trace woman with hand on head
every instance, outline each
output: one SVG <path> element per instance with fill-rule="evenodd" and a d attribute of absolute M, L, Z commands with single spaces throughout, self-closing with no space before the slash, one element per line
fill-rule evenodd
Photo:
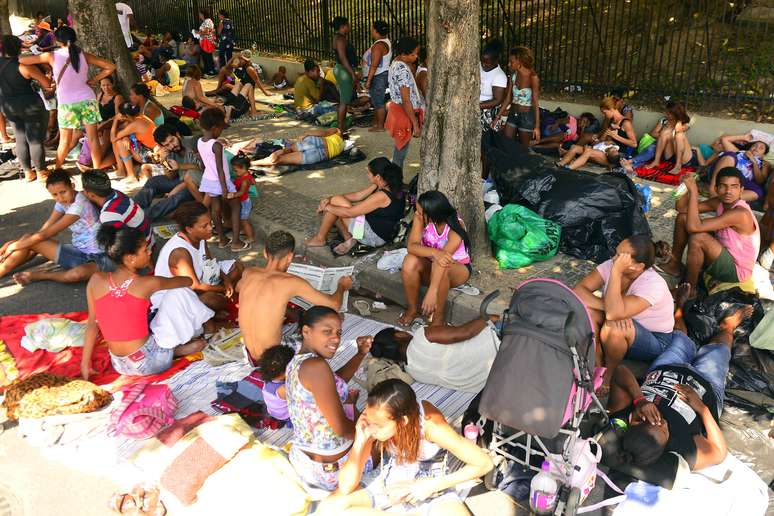
<path fill-rule="evenodd" d="M 470 514 L 454 490 L 455 485 L 482 477 L 494 467 L 492 461 L 486 452 L 452 428 L 438 409 L 428 401 L 418 400 L 411 386 L 398 379 L 390 379 L 377 384 L 369 393 L 364 412 L 357 421 L 354 443 L 348 460 L 339 473 L 339 487 L 331 497 L 323 501 L 320 509 L 323 514 L 339 514 L 346 509 L 359 507 L 422 514 L 465 515 Z M 379 476 L 364 489 L 358 489 L 366 464 L 373 455 L 389 453 L 386 463 L 381 463 Z M 464 462 L 464 466 L 453 473 L 446 474 L 444 457 L 448 452 Z"/>
<path fill-rule="evenodd" d="M 56 160 L 56 168 L 61 168 L 69 152 L 77 143 L 77 133 L 83 126 L 91 144 L 92 163 L 100 163 L 100 149 L 98 143 L 98 125 L 101 120 L 99 106 L 93 88 L 97 86 L 102 79 L 113 74 L 115 67 L 113 63 L 83 51 L 77 44 L 77 34 L 72 28 L 65 26 L 56 30 L 55 35 L 59 48 L 52 52 L 18 58 L 21 65 L 37 65 L 44 64 L 52 67 L 56 90 L 58 108 L 58 122 L 60 134 Z M 89 66 L 98 67 L 101 71 L 89 79 Z"/>
<path fill-rule="evenodd" d="M 347 385 L 369 351 L 373 339 L 364 337 L 357 340 L 357 351 L 353 358 L 334 374 L 328 362 L 335 355 L 341 340 L 341 317 L 335 310 L 322 306 L 314 306 L 302 314 L 299 323 L 299 329 L 303 341 L 300 349 L 287 366 L 285 392 L 293 429 L 292 446 L 289 453 L 289 460 L 303 481 L 310 486 L 331 491 L 337 488 L 340 467 L 346 462 L 355 434 L 355 417 L 353 404 Z"/>

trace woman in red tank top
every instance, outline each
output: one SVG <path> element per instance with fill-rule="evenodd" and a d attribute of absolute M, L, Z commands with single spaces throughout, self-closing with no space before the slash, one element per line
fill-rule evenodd
<path fill-rule="evenodd" d="M 91 367 L 91 357 L 100 332 L 108 346 L 114 369 L 121 374 L 141 376 L 160 373 L 170 367 L 173 357 L 198 352 L 207 344 L 203 339 L 189 337 L 179 343 L 168 338 L 169 332 L 152 332 L 149 326 L 150 314 L 150 296 L 158 291 L 173 289 L 175 296 L 158 311 L 175 312 L 171 314 L 164 314 L 163 318 L 191 319 L 192 328 L 206 325 L 214 313 L 205 307 L 192 307 L 188 301 L 192 296 L 198 303 L 198 299 L 190 288 L 192 279 L 185 277 L 168 278 L 149 276 L 139 276 L 137 271 L 151 266 L 151 257 L 144 234 L 135 228 L 102 226 L 98 234 L 98 242 L 117 266 L 116 271 L 96 273 L 92 276 L 87 286 L 87 298 L 89 313 L 81 370 L 84 380 L 94 373 Z M 164 334 L 163 339 L 154 333 Z"/>

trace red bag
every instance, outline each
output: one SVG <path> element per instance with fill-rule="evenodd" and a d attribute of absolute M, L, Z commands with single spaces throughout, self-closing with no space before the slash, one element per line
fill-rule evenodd
<path fill-rule="evenodd" d="M 201 114 L 197 111 L 186 108 L 182 106 L 173 106 L 169 108 L 171 112 L 179 117 L 183 116 L 187 116 L 194 119 L 198 119 Z"/>
<path fill-rule="evenodd" d="M 215 50 L 215 46 L 212 40 L 208 39 L 201 39 L 200 42 L 200 47 L 203 52 L 210 54 Z"/>

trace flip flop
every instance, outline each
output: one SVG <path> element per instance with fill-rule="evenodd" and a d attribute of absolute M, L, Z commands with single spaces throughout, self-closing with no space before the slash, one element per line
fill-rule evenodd
<path fill-rule="evenodd" d="M 358 312 L 361 316 L 366 317 L 371 315 L 371 307 L 369 302 L 362 299 L 358 299 L 353 302 L 353 306 Z"/>
<path fill-rule="evenodd" d="M 350 238 L 349 240 L 345 241 L 338 245 L 333 249 L 333 253 L 338 256 L 342 256 L 346 255 L 350 252 L 357 242 L 354 238 Z"/>
<path fill-rule="evenodd" d="M 252 245 L 250 242 L 245 242 L 240 240 L 239 242 L 243 243 L 242 244 L 241 248 L 234 249 L 233 246 L 230 248 L 232 252 L 243 252 L 248 250 L 251 249 Z"/>

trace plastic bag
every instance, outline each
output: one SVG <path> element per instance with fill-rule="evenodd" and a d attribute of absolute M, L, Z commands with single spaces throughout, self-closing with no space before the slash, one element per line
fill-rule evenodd
<path fill-rule="evenodd" d="M 764 313 L 760 300 L 755 295 L 746 293 L 738 287 L 713 294 L 705 298 L 688 303 L 684 318 L 688 329 L 690 338 L 699 345 L 706 344 L 713 335 L 718 331 L 720 321 L 734 310 L 745 305 L 753 305 L 753 314 L 738 327 L 735 333 L 735 340 L 746 339 L 763 317 Z"/>
<path fill-rule="evenodd" d="M 489 239 L 494 243 L 498 262 L 501 268 L 517 268 L 525 266 L 535 261 L 545 260 L 555 255 L 558 249 L 561 231 L 558 224 L 544 219 L 524 206 L 511 203 L 495 213 L 491 218 L 488 225 Z"/>

